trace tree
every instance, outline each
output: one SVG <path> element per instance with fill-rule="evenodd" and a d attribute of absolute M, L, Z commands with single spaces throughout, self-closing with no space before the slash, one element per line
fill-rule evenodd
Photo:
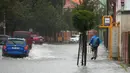
<path fill-rule="evenodd" d="M 0 3 L 0 22 L 3 22 L 4 18 L 4 13 L 6 13 L 5 18 L 6 16 L 6 25 L 7 33 L 10 32 L 12 33 L 13 31 L 18 30 L 23 30 L 28 31 L 30 27 L 34 29 L 34 31 L 38 32 L 42 35 L 44 36 L 48 36 L 52 37 L 55 33 L 60 31 L 63 30 L 68 30 L 69 28 L 69 24 L 67 24 L 62 13 L 63 1 L 64 0 L 1 0 Z M 3 32 L 3 28 L 0 29 L 1 35 Z M 70 23 L 72 23 L 71 20 Z"/>
<path fill-rule="evenodd" d="M 95 14 L 92 12 L 85 10 L 76 10 L 74 11 L 73 12 L 73 18 L 72 18 L 73 20 L 73 24 L 76 29 L 80 32 L 86 32 L 88 30 L 92 29 L 93 25 L 94 27 L 94 22 Z"/>
<path fill-rule="evenodd" d="M 4 20 L 4 18 L 5 16 L 6 24 L 11 23 L 13 22 L 10 22 L 12 18 L 13 20 L 13 13 L 12 8 L 14 5 L 16 1 L 14 0 L 1 0 L 0 3 L 0 22 L 3 22 Z M 0 28 L 0 33 L 3 34 L 3 27 Z M 8 29 L 8 26 L 7 27 Z"/>
<path fill-rule="evenodd" d="M 51 2 L 51 4 L 55 7 L 59 14 L 62 14 L 62 10 L 64 5 L 64 1 L 63 3 L 64 0 L 49 0 L 47 1 Z"/>
<path fill-rule="evenodd" d="M 0 19 L 1 23 L 3 20 L 5 9 L 6 11 L 6 20 L 7 32 L 12 32 L 16 30 L 29 30 L 27 29 L 32 28 L 39 32 L 41 33 L 39 34 L 51 36 L 52 34 L 52 33 L 63 30 L 67 30 L 68 29 L 68 25 L 65 22 L 62 15 L 62 8 L 61 10 L 62 5 L 61 0 L 56 0 L 57 2 L 57 4 L 55 4 L 55 1 L 51 0 L 4 0 L 0 1 Z M 59 6 L 61 7 L 58 7 Z M 49 29 L 50 28 L 52 29 Z"/>
<path fill-rule="evenodd" d="M 39 0 L 36 5 L 34 9 L 35 9 L 34 12 L 35 10 L 34 15 L 36 16 L 34 16 L 37 21 L 36 22 L 36 27 L 39 28 L 44 29 L 43 33 L 45 30 L 46 32 L 45 31 L 46 35 L 52 36 L 52 33 L 58 31 L 63 30 L 61 29 L 66 29 L 67 27 L 67 26 L 64 22 L 61 16 L 58 12 L 55 7 L 54 8 L 52 4 L 51 6 L 51 3 L 46 4 L 46 1 L 40 0 Z"/>
<path fill-rule="evenodd" d="M 71 13 L 70 9 L 68 9 L 64 11 L 64 15 L 63 16 L 65 23 L 69 26 L 69 30 L 75 30 L 72 23 L 72 11 Z"/>
<path fill-rule="evenodd" d="M 82 52 L 83 50 L 82 57 L 83 57 L 82 60 L 82 65 L 86 65 L 86 53 L 87 55 L 86 51 L 87 47 L 86 49 L 87 44 L 86 46 L 87 42 L 87 37 L 86 39 L 87 35 L 86 37 L 86 31 L 91 29 L 94 25 L 94 20 L 95 16 L 93 12 L 86 10 L 74 10 L 73 13 L 73 19 L 72 17 L 74 27 L 80 32 L 81 32 L 80 38 L 80 40 L 82 36 L 82 43 L 83 41 L 82 47 L 83 45 Z"/>
<path fill-rule="evenodd" d="M 73 10 L 73 19 L 72 17 L 73 21 L 73 24 L 76 29 L 80 32 L 81 32 L 80 39 L 79 47 L 81 43 L 83 43 L 82 46 L 83 46 L 82 51 L 82 65 L 86 65 L 86 54 L 87 56 L 86 49 L 87 44 L 86 40 L 87 42 L 86 36 L 87 38 L 86 34 L 86 30 L 87 32 L 88 30 L 97 28 L 98 25 L 101 24 L 101 19 L 102 15 L 104 15 L 106 9 L 105 8 L 105 4 L 104 7 L 100 7 L 101 2 L 98 0 L 82 0 L 82 3 L 79 5 L 74 9 Z M 77 64 L 78 66 L 79 60 L 79 54 L 81 53 L 77 52 L 79 53 L 78 55 Z"/>
<path fill-rule="evenodd" d="M 72 20 L 73 18 L 73 24 L 76 29 L 80 32 L 81 32 L 80 38 L 80 42 L 79 47 L 82 41 L 82 65 L 86 66 L 86 60 L 87 52 L 86 48 L 87 50 L 87 46 L 86 43 L 87 45 L 87 40 L 86 31 L 91 30 L 89 29 L 95 28 L 93 27 L 99 24 L 95 22 L 98 22 L 98 19 L 97 18 L 99 17 L 97 13 L 98 13 L 99 8 L 98 4 L 99 6 L 99 1 L 97 0 L 81 0 L 84 1 L 73 10 L 73 15 Z M 78 66 L 79 58 L 79 54 L 78 57 L 77 64 Z"/>

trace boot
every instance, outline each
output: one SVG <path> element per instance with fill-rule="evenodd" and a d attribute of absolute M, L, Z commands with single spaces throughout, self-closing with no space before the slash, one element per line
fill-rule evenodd
<path fill-rule="evenodd" d="M 95 58 L 93 57 L 90 59 L 93 60 Z"/>
<path fill-rule="evenodd" d="M 93 57 L 94 60 L 96 60 L 96 57 Z"/>

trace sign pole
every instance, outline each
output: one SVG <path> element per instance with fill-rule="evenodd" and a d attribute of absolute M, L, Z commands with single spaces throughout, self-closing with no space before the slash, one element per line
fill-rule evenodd
<path fill-rule="evenodd" d="M 113 20 L 112 16 L 103 16 L 102 19 L 102 24 L 98 27 L 101 28 L 105 28 L 109 30 L 109 35 L 107 36 L 110 36 L 106 39 L 109 39 L 108 42 L 109 56 L 110 61 L 112 58 L 112 29 L 113 25 L 111 24 L 113 24 Z"/>

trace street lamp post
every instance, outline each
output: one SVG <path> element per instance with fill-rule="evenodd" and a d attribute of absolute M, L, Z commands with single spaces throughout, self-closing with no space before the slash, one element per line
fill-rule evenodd
<path fill-rule="evenodd" d="M 108 27 L 106 30 L 106 34 L 105 34 L 107 37 L 104 38 L 104 44 L 107 49 L 108 49 L 108 32 L 109 32 Z M 108 16 L 109 14 L 109 0 L 106 0 L 107 7 L 107 11 L 106 12 Z M 105 39 L 106 39 L 106 40 L 105 41 Z"/>
<path fill-rule="evenodd" d="M 5 15 L 6 15 L 4 11 L 4 23 L 3 27 L 4 31 L 4 35 L 6 35 L 6 24 Z"/>
<path fill-rule="evenodd" d="M 107 8 L 107 15 L 109 15 L 109 0 L 106 0 Z"/>

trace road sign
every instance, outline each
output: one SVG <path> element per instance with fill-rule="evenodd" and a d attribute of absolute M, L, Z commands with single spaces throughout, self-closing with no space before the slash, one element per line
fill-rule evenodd
<path fill-rule="evenodd" d="M 109 17 L 105 17 L 104 20 L 104 26 L 110 26 L 110 18 Z"/>
<path fill-rule="evenodd" d="M 102 19 L 102 25 L 100 26 L 106 26 L 107 27 L 111 26 L 113 21 L 112 16 L 103 16 Z"/>

